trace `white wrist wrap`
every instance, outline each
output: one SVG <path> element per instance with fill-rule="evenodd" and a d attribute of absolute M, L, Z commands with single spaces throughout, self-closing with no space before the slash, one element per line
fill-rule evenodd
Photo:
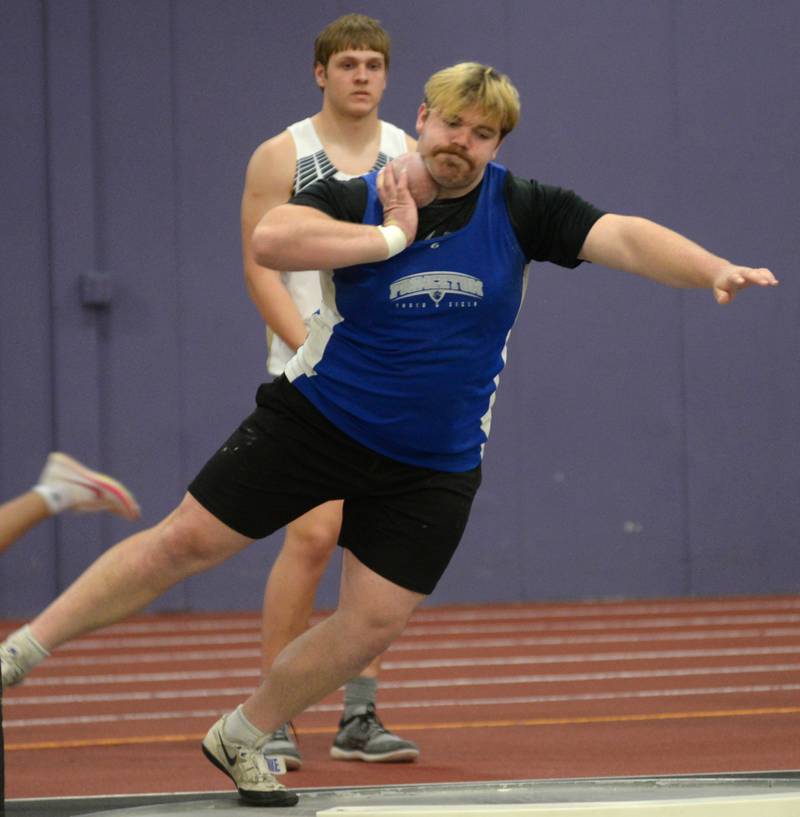
<path fill-rule="evenodd" d="M 379 225 L 378 228 L 386 243 L 388 252 L 386 259 L 390 258 L 402 252 L 407 247 L 407 238 L 405 232 L 398 226 L 394 224 L 387 226 Z"/>

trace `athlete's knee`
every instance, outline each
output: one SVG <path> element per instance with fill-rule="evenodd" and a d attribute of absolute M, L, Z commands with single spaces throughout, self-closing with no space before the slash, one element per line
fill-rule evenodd
<path fill-rule="evenodd" d="M 209 530 L 207 512 L 198 513 L 193 504 L 185 500 L 177 509 L 170 514 L 154 529 L 156 548 L 164 568 L 171 573 L 186 576 L 211 568 L 240 548 L 232 548 L 225 538 L 217 532 Z"/>
<path fill-rule="evenodd" d="M 364 605 L 353 607 L 341 613 L 349 630 L 353 633 L 353 637 L 358 639 L 367 647 L 371 659 L 387 649 L 390 644 L 404 631 L 411 614 L 389 606 Z"/>
<path fill-rule="evenodd" d="M 304 520 L 290 525 L 287 529 L 284 545 L 285 551 L 293 558 L 302 562 L 309 572 L 324 570 L 336 547 L 338 536 L 338 527 L 332 525 L 324 520 Z"/>

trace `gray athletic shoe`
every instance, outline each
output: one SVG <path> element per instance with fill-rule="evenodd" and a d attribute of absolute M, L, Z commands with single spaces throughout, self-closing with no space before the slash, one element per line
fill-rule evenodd
<path fill-rule="evenodd" d="M 226 717 L 222 716 L 211 728 L 202 742 L 203 753 L 213 764 L 233 780 L 242 799 L 252 805 L 276 807 L 295 806 L 298 801 L 298 796 L 287 789 L 274 778 L 273 773 L 278 774 L 286 769 L 278 759 L 265 757 L 260 748 L 250 748 L 227 741 L 223 735 L 223 728 Z"/>
<path fill-rule="evenodd" d="M 363 711 L 340 721 L 339 730 L 330 751 L 330 756 L 335 759 L 346 760 L 360 760 L 370 762 L 395 762 L 414 761 L 419 755 L 419 750 L 416 744 L 391 733 L 385 728 L 376 714 L 374 705 L 370 704 Z"/>
<path fill-rule="evenodd" d="M 300 769 L 302 765 L 302 757 L 298 747 L 295 742 L 289 734 L 289 725 L 285 724 L 270 735 L 265 743 L 262 745 L 261 750 L 265 756 L 276 757 L 283 760 L 287 770 L 291 771 Z"/>

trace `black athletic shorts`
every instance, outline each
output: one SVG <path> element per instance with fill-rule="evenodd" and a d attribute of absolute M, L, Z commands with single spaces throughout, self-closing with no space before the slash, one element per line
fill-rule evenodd
<path fill-rule="evenodd" d="M 404 464 L 366 448 L 335 427 L 283 376 L 260 386 L 256 398 L 257 408 L 212 457 L 188 488 L 193 497 L 217 518 L 239 533 L 255 539 L 266 536 L 322 503 L 336 498 L 345 500 L 339 545 L 352 551 L 359 560 L 381 576 L 411 591 L 430 595 L 445 570 L 463 534 L 474 496 L 482 479 L 480 466 L 467 472 L 451 473 Z"/>

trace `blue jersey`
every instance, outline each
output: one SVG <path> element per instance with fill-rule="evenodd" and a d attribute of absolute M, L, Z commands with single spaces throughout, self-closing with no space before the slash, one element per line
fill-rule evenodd
<path fill-rule="evenodd" d="M 414 242 L 401 253 L 386 261 L 338 269 L 322 274 L 323 305 L 312 319 L 308 339 L 286 367 L 286 376 L 335 426 L 368 448 L 405 463 L 447 471 L 466 471 L 479 465 L 490 427 L 492 402 L 505 361 L 506 344 L 523 298 L 526 280 L 526 259 L 511 224 L 504 193 L 505 168 L 492 162 L 487 166 L 475 210 L 465 227 L 446 236 Z M 363 223 L 383 224 L 383 210 L 375 188 L 377 174 L 367 175 L 368 197 Z"/>

